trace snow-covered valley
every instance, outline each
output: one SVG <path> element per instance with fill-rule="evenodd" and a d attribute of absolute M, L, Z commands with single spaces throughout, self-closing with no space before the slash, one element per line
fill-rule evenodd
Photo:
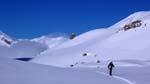
<path fill-rule="evenodd" d="M 38 38 L 32 39 L 13 39 L 9 36 L 1 32 L 0 33 L 0 69 L 1 67 L 0 74 L 0 84 L 59 84 L 149 84 L 150 82 L 150 51 L 149 53 L 150 47 L 150 11 L 143 11 L 139 12 L 133 14 L 126 18 L 111 26 L 107 28 L 101 28 L 89 31 L 78 36 L 71 40 L 66 36 L 59 36 L 55 37 L 49 36 L 43 36 Z M 113 76 L 109 76 L 107 66 L 110 61 L 114 61 L 113 62 L 115 66 L 113 70 Z M 32 58 L 31 60 L 26 62 L 15 60 L 17 58 Z"/>

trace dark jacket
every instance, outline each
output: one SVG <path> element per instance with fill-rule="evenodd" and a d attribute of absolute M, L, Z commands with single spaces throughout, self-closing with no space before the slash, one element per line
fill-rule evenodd
<path fill-rule="evenodd" d="M 110 62 L 108 65 L 108 69 L 113 69 L 111 68 L 115 67 L 113 63 L 114 62 Z"/>

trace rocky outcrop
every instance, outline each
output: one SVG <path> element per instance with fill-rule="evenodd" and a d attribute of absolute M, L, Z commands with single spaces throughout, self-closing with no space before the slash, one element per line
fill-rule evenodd
<path fill-rule="evenodd" d="M 3 43 L 5 43 L 3 44 L 9 46 L 13 44 L 13 40 L 7 35 L 2 32 L 0 32 L 0 41 Z"/>
<path fill-rule="evenodd" d="M 71 40 L 75 38 L 76 36 L 73 32 L 70 36 L 70 38 Z"/>
<path fill-rule="evenodd" d="M 140 20 L 136 20 L 138 21 L 133 21 L 132 23 L 128 24 L 123 27 L 125 31 L 129 30 L 130 29 L 140 27 L 142 25 L 142 21 Z"/>

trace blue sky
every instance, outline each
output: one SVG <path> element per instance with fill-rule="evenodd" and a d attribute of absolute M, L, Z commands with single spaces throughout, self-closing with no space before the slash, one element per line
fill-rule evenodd
<path fill-rule="evenodd" d="M 69 34 L 73 32 L 80 34 L 93 29 L 107 27 L 112 25 L 122 19 L 135 12 L 140 11 L 145 11 L 150 10 L 150 0 L 0 0 L 0 30 L 9 35 L 16 38 L 31 38 L 38 37 L 42 35 L 46 35 L 47 34 L 60 32 Z"/>

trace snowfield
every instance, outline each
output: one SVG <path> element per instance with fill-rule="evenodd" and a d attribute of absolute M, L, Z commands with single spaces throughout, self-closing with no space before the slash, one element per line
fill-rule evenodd
<path fill-rule="evenodd" d="M 0 64 L 0 69 L 1 67 L 0 74 L 1 74 L 0 79 L 0 84 L 34 84 L 101 84 L 113 84 L 111 83 L 120 84 L 125 84 L 121 81 L 118 81 L 117 79 L 110 77 L 106 75 L 94 73 L 92 72 L 75 70 L 71 69 L 60 68 L 49 66 L 42 65 L 30 63 L 22 62 L 13 60 L 3 59 L 5 58 L 0 58 L 1 59 Z"/>
<path fill-rule="evenodd" d="M 150 47 L 150 37 L 149 39 L 150 33 L 150 11 L 141 11 L 143 12 L 138 12 L 131 15 L 117 23 L 107 28 L 102 28 L 89 31 L 78 36 L 71 40 L 70 40 L 65 36 L 59 36 L 55 37 L 51 36 L 43 36 L 39 38 L 29 39 L 13 39 L 9 36 L 1 32 L 0 33 L 0 69 L 1 67 L 0 74 L 0 84 L 150 84 L 150 51 L 149 53 Z M 113 70 L 113 76 L 109 76 L 107 66 L 110 61 L 113 61 L 115 67 Z M 19 61 L 14 58 L 31 58 L 31 60 L 27 62 Z"/>

